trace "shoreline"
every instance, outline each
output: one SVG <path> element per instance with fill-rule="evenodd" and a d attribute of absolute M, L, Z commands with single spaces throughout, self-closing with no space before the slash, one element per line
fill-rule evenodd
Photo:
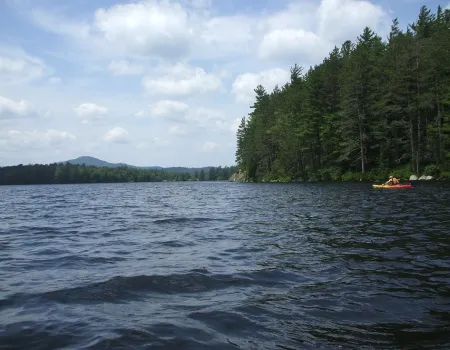
<path fill-rule="evenodd" d="M 253 180 L 246 180 L 245 172 L 237 172 L 230 177 L 229 182 L 256 183 L 330 183 L 353 182 L 376 183 L 383 183 L 387 181 L 387 177 L 386 179 L 375 178 L 372 174 L 368 174 L 358 179 L 357 173 L 349 173 L 339 176 L 339 178 L 331 179 L 316 179 L 312 178 L 308 179 L 299 179 L 293 180 L 285 178 Z M 422 175 L 418 176 L 413 174 L 408 178 L 397 177 L 401 183 L 435 182 L 450 181 L 450 177 L 445 175 L 443 176 L 435 177 L 428 175 Z"/>

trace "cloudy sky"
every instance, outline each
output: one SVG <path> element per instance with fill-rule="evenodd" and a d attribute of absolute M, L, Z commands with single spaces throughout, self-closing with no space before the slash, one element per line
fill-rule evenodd
<path fill-rule="evenodd" d="M 365 26 L 369 26 L 385 38 L 393 18 L 398 17 L 403 26 L 415 20 L 421 5 L 425 4 L 435 11 L 439 4 L 445 7 L 448 1 L 384 0 L 371 1 L 351 0 L 147 0 L 138 1 L 90 0 L 65 1 L 55 0 L 0 0 L 0 166 L 24 163 L 48 163 L 88 155 L 114 162 L 124 162 L 137 165 L 184 166 L 233 165 L 235 157 L 235 132 L 240 118 L 248 113 L 254 94 L 253 90 L 259 82 L 271 91 L 276 84 L 283 85 L 288 79 L 290 66 L 296 63 L 305 67 L 320 62 L 336 44 L 339 48 L 346 39 L 355 40 Z"/>

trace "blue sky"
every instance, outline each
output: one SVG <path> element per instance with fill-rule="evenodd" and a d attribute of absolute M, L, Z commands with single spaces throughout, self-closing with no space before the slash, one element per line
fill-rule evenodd
<path fill-rule="evenodd" d="M 142 165 L 181 166 L 233 165 L 236 143 L 235 132 L 240 119 L 248 113 L 256 85 L 262 83 L 269 91 L 277 84 L 283 85 L 288 79 L 290 66 L 296 63 L 305 67 L 320 62 L 335 45 L 339 46 L 347 39 L 354 40 L 367 25 L 383 37 L 387 36 L 393 18 L 398 17 L 402 27 L 416 20 L 420 6 L 425 4 L 435 12 L 438 5 L 449 6 L 448 2 L 405 0 L 388 1 L 350 0 L 240 0 L 143 0 L 139 1 L 83 0 L 62 2 L 58 0 L 5 0 L 0 2 L 0 166 L 24 163 L 48 163 L 86 155 L 94 156 L 108 161 Z"/>

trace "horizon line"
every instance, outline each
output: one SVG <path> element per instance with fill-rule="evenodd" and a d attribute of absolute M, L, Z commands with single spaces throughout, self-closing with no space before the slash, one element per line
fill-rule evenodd
<path fill-rule="evenodd" d="M 37 162 L 26 162 L 28 163 L 19 162 L 15 164 L 5 165 L 0 165 L 0 167 L 7 167 L 23 165 L 46 165 L 68 163 L 66 162 L 73 161 L 85 157 L 94 159 L 100 161 L 115 165 L 122 164 L 123 166 L 143 168 L 192 168 L 209 168 L 213 167 L 215 168 L 220 167 L 224 168 L 225 166 L 229 168 L 238 166 L 236 164 L 228 165 L 208 165 L 200 166 L 172 165 L 168 166 L 154 165 L 136 165 L 123 162 L 113 162 L 102 159 L 92 156 L 80 156 L 78 157 L 62 161 L 44 162 L 41 163 Z M 93 166 L 98 166 L 97 164 Z"/>

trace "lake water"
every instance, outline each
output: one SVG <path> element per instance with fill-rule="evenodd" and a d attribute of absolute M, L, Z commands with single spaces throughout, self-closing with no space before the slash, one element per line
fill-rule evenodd
<path fill-rule="evenodd" d="M 0 349 L 374 349 L 441 349 L 450 346 L 450 185 L 443 183 L 417 183 L 413 189 L 392 190 L 374 189 L 368 183 L 302 184 L 205 183 L 152 183 L 21 186 L 0 187 Z"/>

